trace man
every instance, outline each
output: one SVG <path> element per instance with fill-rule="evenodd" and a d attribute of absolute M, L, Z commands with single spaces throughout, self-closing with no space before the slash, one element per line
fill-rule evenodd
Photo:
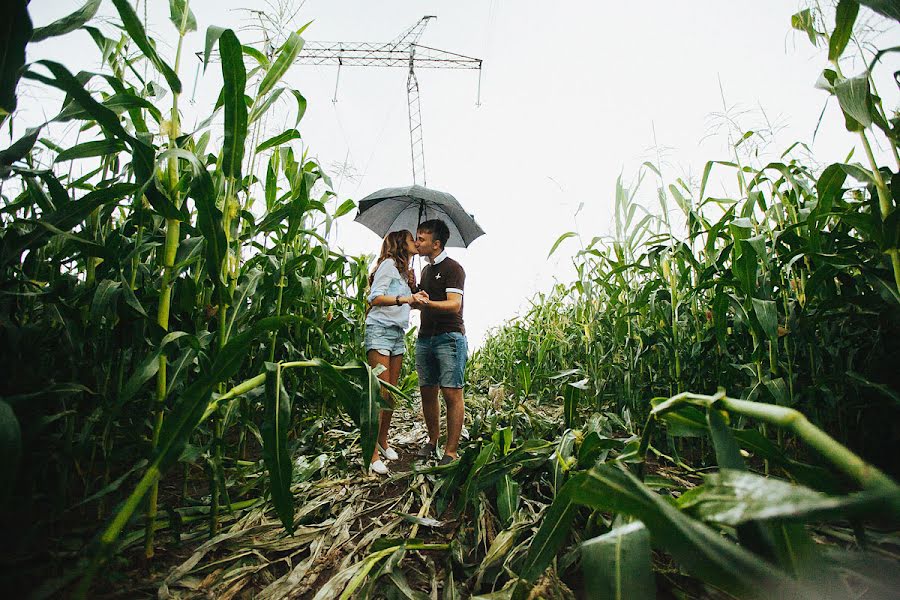
<path fill-rule="evenodd" d="M 418 253 L 429 263 L 423 268 L 419 289 L 427 293 L 427 299 L 412 305 L 422 311 L 415 356 L 421 394 L 423 413 L 429 440 L 417 453 L 422 459 L 435 455 L 440 431 L 438 395 L 439 389 L 444 399 L 447 413 L 447 440 L 440 464 L 448 464 L 458 458 L 458 448 L 464 417 L 463 384 L 468 349 L 463 318 L 463 296 L 465 273 L 461 265 L 447 256 L 445 249 L 450 234 L 446 223 L 438 218 L 420 223 L 417 232 L 416 246 Z"/>

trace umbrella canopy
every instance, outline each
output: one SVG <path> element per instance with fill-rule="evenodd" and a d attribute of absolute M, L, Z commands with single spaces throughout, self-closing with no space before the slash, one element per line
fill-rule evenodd
<path fill-rule="evenodd" d="M 466 212 L 459 203 L 451 194 L 415 185 L 407 187 L 386 188 L 370 194 L 359 202 L 359 210 L 355 220 L 369 228 L 378 235 L 383 236 L 392 231 L 403 229 L 415 232 L 420 222 L 437 218 L 446 222 L 450 231 L 450 237 L 446 246 L 451 247 L 466 247 L 475 239 L 484 234 L 472 215 Z"/>

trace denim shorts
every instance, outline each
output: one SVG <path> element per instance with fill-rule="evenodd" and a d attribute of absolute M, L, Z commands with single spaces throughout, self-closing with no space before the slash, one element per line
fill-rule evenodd
<path fill-rule="evenodd" d="M 443 388 L 462 388 L 464 383 L 464 374 L 467 357 L 467 341 L 464 334 L 456 332 L 450 332 L 427 337 L 419 337 L 416 344 L 416 366 L 420 387 L 426 387 L 439 386 Z"/>
<path fill-rule="evenodd" d="M 404 355 L 406 348 L 404 330 L 398 326 L 390 326 L 373 323 L 367 323 L 365 334 L 365 346 L 366 352 L 374 349 L 380 354 L 386 356 L 391 356 Z"/>

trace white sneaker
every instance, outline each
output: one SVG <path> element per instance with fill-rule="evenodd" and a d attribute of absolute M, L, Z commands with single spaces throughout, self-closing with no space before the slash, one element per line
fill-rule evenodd
<path fill-rule="evenodd" d="M 381 459 L 378 459 L 370 464 L 369 469 L 370 473 L 375 473 L 381 475 L 388 475 L 389 471 L 387 467 Z"/>
<path fill-rule="evenodd" d="M 385 459 L 389 461 L 394 461 L 399 459 L 399 455 L 397 453 L 393 448 L 389 447 L 385 448 L 378 444 L 378 449 L 381 456 Z"/>

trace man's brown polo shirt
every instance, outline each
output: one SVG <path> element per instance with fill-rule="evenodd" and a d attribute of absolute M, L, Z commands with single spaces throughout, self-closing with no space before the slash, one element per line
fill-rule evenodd
<path fill-rule="evenodd" d="M 424 290 L 432 301 L 442 301 L 447 300 L 447 292 L 463 295 L 465 279 L 465 272 L 460 264 L 442 252 L 435 260 L 433 264 L 427 264 L 423 269 L 419 289 Z M 458 313 L 452 313 L 436 311 L 426 309 L 421 311 L 421 319 L 419 333 L 419 337 L 428 337 L 444 333 L 457 332 L 465 334 L 462 304 Z"/>

